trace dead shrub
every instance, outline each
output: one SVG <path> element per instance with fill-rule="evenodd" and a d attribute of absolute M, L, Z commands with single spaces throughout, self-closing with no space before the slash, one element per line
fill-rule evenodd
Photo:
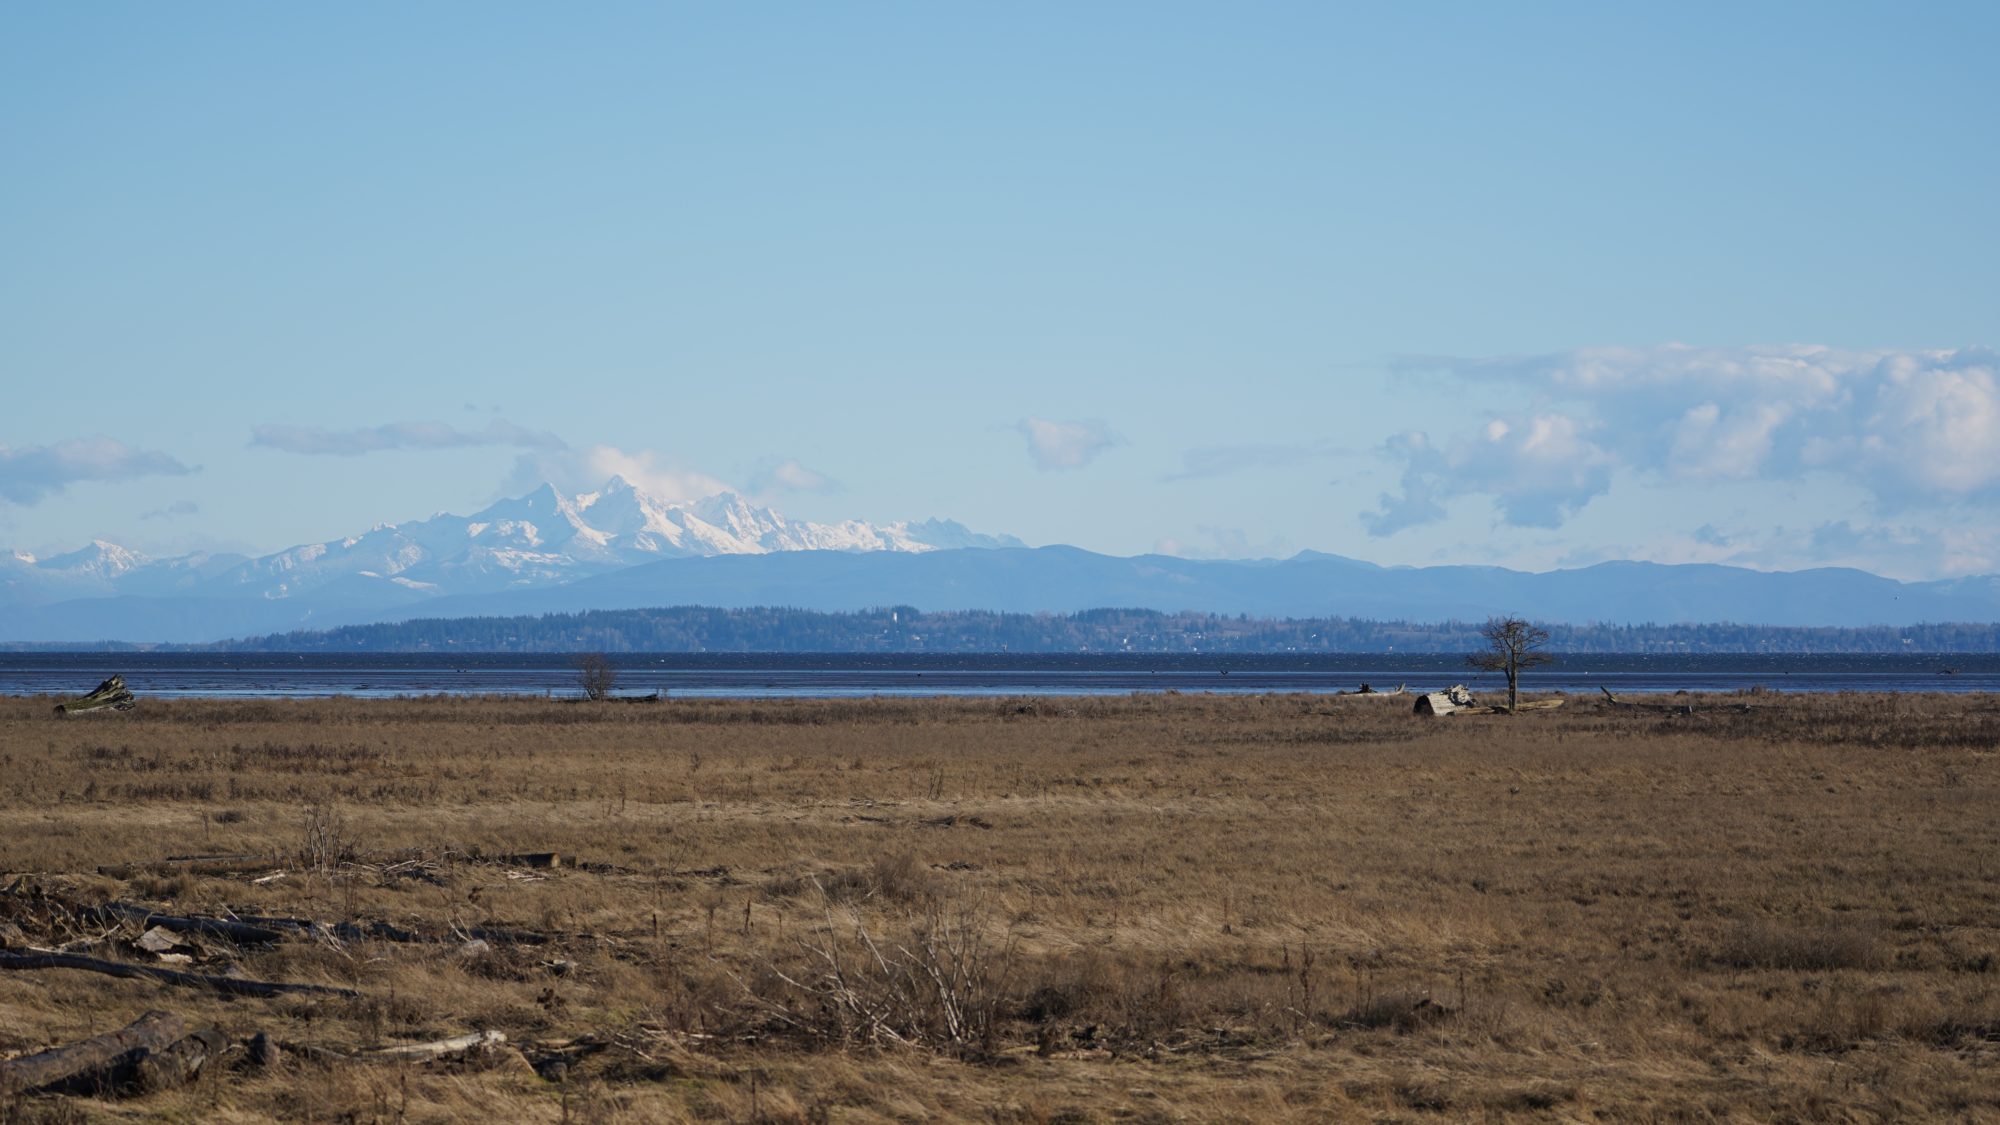
<path fill-rule="evenodd" d="M 301 835 L 296 857 L 299 866 L 302 870 L 326 875 L 356 858 L 358 851 L 355 841 L 349 837 L 347 825 L 337 806 L 331 800 L 315 800 L 306 805 L 302 813 Z"/>
<path fill-rule="evenodd" d="M 780 1026 L 820 1043 L 919 1046 L 963 1055 L 991 1053 L 1013 956 L 1010 945 L 996 948 L 987 940 L 987 914 L 974 903 L 930 900 L 919 910 L 903 915 L 904 936 L 898 938 L 871 927 L 851 906 L 836 910 L 834 897 L 822 892 L 823 924 L 797 943 L 800 960 L 793 965 L 761 964 L 754 980 L 742 982 L 751 995 Z"/>

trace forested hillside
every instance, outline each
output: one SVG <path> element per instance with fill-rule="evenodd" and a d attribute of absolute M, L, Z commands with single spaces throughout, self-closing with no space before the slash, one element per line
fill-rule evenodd
<path fill-rule="evenodd" d="M 1347 618 L 1285 619 L 1108 609 L 1066 614 L 967 612 L 922 613 L 905 607 L 839 614 L 780 608 L 732 609 L 675 607 L 530 616 L 429 619 L 277 634 L 196 647 L 238 651 L 745 652 L 1462 652 L 1482 647 L 1475 622 L 1418 623 Z M 2000 652 L 2000 624 L 1952 624 L 1865 628 L 1805 628 L 1709 624 L 1705 625 L 1551 625 L 1552 649 L 1571 652 L 1829 653 Z"/>

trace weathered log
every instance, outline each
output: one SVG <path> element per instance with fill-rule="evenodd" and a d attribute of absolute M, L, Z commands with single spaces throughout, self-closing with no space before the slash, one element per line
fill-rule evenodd
<path fill-rule="evenodd" d="M 247 980 L 112 961 L 72 954 L 0 950 L 0 970 L 33 970 L 66 968 L 131 979 L 149 979 L 176 986 L 209 988 L 231 995 L 266 997 L 293 994 L 310 994 L 355 997 L 360 994 L 353 989 L 311 984 Z"/>
<path fill-rule="evenodd" d="M 242 856 L 197 856 L 175 857 L 154 861 L 98 865 L 95 870 L 98 874 L 120 879 L 130 879 L 139 874 L 175 875 L 182 874 L 217 877 L 239 875 L 254 871 L 267 871 L 284 863 L 281 857 L 246 855 Z"/>
<path fill-rule="evenodd" d="M 1418 698 L 1413 706 L 1413 713 L 1423 715 L 1448 715 L 1462 709 L 1452 702 L 1446 692 L 1425 693 Z"/>
<path fill-rule="evenodd" d="M 1443 691 L 1426 693 L 1418 696 L 1412 711 L 1417 714 L 1445 715 L 1477 709 L 1476 700 L 1467 688 L 1461 684 L 1454 685 Z"/>
<path fill-rule="evenodd" d="M 323 923 L 308 919 L 243 914 L 239 919 L 246 924 L 273 928 L 296 934 L 311 935 L 322 933 L 344 940 L 377 940 L 399 943 L 430 944 L 469 939 L 481 939 L 503 944 L 536 945 L 548 944 L 557 940 L 557 936 L 534 931 L 512 930 L 488 927 L 468 927 L 444 936 L 435 936 L 403 928 L 384 921 Z"/>
<path fill-rule="evenodd" d="M 1642 703 L 1619 698 L 1607 688 L 1600 686 L 1600 690 L 1603 694 L 1608 705 L 1633 710 L 1684 716 L 1689 716 L 1695 714 L 1695 707 L 1687 704 L 1674 704 Z M 1748 711 L 1747 705 L 1738 705 L 1735 710 Z"/>
<path fill-rule="evenodd" d="M 106 922 L 131 921 L 146 927 L 159 927 L 178 932 L 200 933 L 223 938 L 242 944 L 273 944 L 282 940 L 285 935 L 274 929 L 221 918 L 170 915 L 144 905 L 112 901 L 94 908 L 98 917 Z"/>
<path fill-rule="evenodd" d="M 374 1061 L 423 1061 L 506 1043 L 506 1035 L 496 1030 L 489 1029 L 455 1037 L 424 1043 L 377 1048 L 358 1055 L 358 1059 Z"/>
<path fill-rule="evenodd" d="M 437 936 L 406 929 L 384 921 L 324 923 L 309 919 L 277 916 L 239 915 L 238 921 L 247 925 L 270 928 L 294 934 L 309 936 L 324 934 L 343 940 L 376 940 L 400 943 L 427 944 L 472 939 L 481 939 L 500 944 L 541 945 L 553 943 L 562 936 L 533 931 L 476 926 L 459 929 L 447 935 Z"/>
<path fill-rule="evenodd" d="M 100 684 L 96 689 L 84 696 L 58 703 L 53 710 L 59 715 L 74 715 L 129 710 L 136 706 L 136 699 L 126 687 L 121 675 L 114 675 Z"/>
<path fill-rule="evenodd" d="M 466 927 L 456 932 L 470 939 L 483 940 L 503 944 L 530 945 L 544 945 L 556 941 L 558 936 L 536 931 L 514 930 L 486 927 Z"/>
<path fill-rule="evenodd" d="M 137 1061 L 133 1075 L 133 1083 L 139 1093 L 149 1093 L 171 1088 L 191 1081 L 208 1061 L 229 1050 L 229 1039 L 216 1028 L 201 1028 L 161 1049 L 146 1052 Z"/>
<path fill-rule="evenodd" d="M 325 1064 L 340 1064 L 386 1062 L 421 1062 L 504 1044 L 507 1036 L 497 1030 L 485 1030 L 431 1042 L 381 1047 L 349 1053 L 311 1044 L 276 1042 L 261 1034 L 250 1042 L 250 1057 L 254 1063 L 258 1058 L 257 1038 L 263 1039 L 273 1063 L 284 1054 L 292 1054 L 308 1061 Z"/>
<path fill-rule="evenodd" d="M 149 1011 L 123 1029 L 31 1055 L 0 1061 L 0 1095 L 44 1089 L 90 1074 L 103 1074 L 131 1064 L 139 1053 L 167 1047 L 187 1036 L 186 1026 L 180 1016 L 158 1010 Z"/>

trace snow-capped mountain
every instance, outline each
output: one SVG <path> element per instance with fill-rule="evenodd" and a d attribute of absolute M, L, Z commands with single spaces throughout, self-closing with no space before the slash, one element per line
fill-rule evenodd
<path fill-rule="evenodd" d="M 137 569 L 152 561 L 146 556 L 113 543 L 99 539 L 80 549 L 44 559 L 17 553 L 16 557 L 45 571 L 66 573 L 81 578 L 111 580 Z"/>
<path fill-rule="evenodd" d="M 0 603 L 33 604 L 79 598 L 189 594 L 208 598 L 286 600 L 314 594 L 317 600 L 349 605 L 381 601 L 392 604 L 442 595 L 484 593 L 549 585 L 666 558 L 761 554 L 784 551 L 921 552 L 947 548 L 1022 546 L 1012 536 L 985 536 L 943 519 L 876 525 L 854 520 L 831 524 L 795 521 L 729 492 L 686 503 L 667 502 L 646 494 L 620 477 L 596 491 L 567 497 L 548 483 L 521 497 L 503 499 L 470 516 L 442 513 L 428 519 L 380 525 L 356 535 L 286 549 L 263 557 L 193 555 L 157 560 L 102 540 L 76 551 L 44 559 L 16 552 L 0 557 Z"/>

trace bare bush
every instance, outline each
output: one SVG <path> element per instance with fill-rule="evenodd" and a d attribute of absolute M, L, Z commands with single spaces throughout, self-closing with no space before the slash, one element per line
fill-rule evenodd
<path fill-rule="evenodd" d="M 834 897 L 819 887 L 823 922 L 812 934 L 797 941 L 800 963 L 791 966 L 763 965 L 760 987 L 748 986 L 751 993 L 781 1025 L 807 1037 L 831 1043 L 912 1046 L 965 1054 L 991 1052 L 1013 955 L 1011 944 L 995 948 L 987 938 L 985 913 L 969 902 L 929 900 L 921 909 L 902 916 L 906 936 L 898 940 L 874 929 L 851 907 L 837 907 Z"/>
<path fill-rule="evenodd" d="M 575 660 L 578 684 L 587 700 L 598 701 L 608 699 L 617 682 L 617 670 L 608 657 L 603 653 L 593 652 L 578 655 Z"/>
<path fill-rule="evenodd" d="M 337 869 L 341 864 L 354 861 L 358 848 L 349 836 L 346 821 L 335 804 L 329 800 L 319 800 L 308 804 L 303 811 L 301 836 L 296 856 L 297 863 L 302 870 L 325 875 Z"/>

